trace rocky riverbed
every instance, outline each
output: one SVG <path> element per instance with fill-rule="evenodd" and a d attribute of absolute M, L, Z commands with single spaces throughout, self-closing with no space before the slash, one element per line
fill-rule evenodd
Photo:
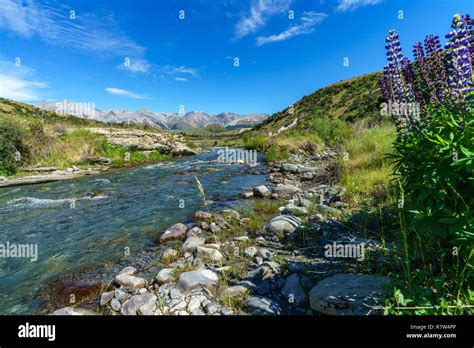
<path fill-rule="evenodd" d="M 254 187 L 243 195 L 243 199 L 251 200 L 255 208 L 254 215 L 227 208 L 217 213 L 211 213 L 204 209 L 193 214 L 191 222 L 174 224 L 157 236 L 156 243 L 162 247 L 147 253 L 155 256 L 134 264 L 122 262 L 115 276 L 106 280 L 102 287 L 96 288 L 82 300 L 52 311 L 55 315 L 260 315 L 292 314 L 297 315 L 353 315 L 380 314 L 379 306 L 383 304 L 390 282 L 387 277 L 373 275 L 384 263 L 384 257 L 389 251 L 386 245 L 361 233 L 346 219 L 340 218 L 350 214 L 342 199 L 345 189 L 334 184 L 334 163 L 338 153 L 327 151 L 313 157 L 293 156 L 285 163 L 273 163 L 266 172 L 272 185 Z M 275 212 L 264 214 L 269 219 L 261 225 L 256 224 L 260 213 L 257 206 L 274 206 L 279 205 Z"/>

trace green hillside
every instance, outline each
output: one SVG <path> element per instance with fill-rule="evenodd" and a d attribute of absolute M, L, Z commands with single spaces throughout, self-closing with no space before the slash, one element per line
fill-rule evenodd
<path fill-rule="evenodd" d="M 130 151 L 123 146 L 110 144 L 104 135 L 93 133 L 89 129 L 94 127 L 107 128 L 131 128 L 145 130 L 149 132 L 159 132 L 145 126 L 133 125 L 109 124 L 67 115 L 63 115 L 40 109 L 34 106 L 19 102 L 0 98 L 0 176 L 23 175 L 21 168 L 32 167 L 55 167 L 63 169 L 73 166 L 88 168 L 91 164 L 90 158 L 106 157 L 111 160 L 112 166 L 121 166 L 165 159 L 170 157 L 155 151 L 146 155 L 140 151 Z M 123 160 L 127 154 L 127 163 Z"/>
<path fill-rule="evenodd" d="M 312 127 L 312 123 L 314 119 L 328 118 L 337 119 L 351 123 L 357 123 L 365 121 L 372 125 L 381 121 L 380 112 L 379 112 L 382 101 L 382 97 L 378 85 L 378 81 L 380 77 L 380 73 L 372 73 L 339 82 L 320 89 L 296 102 L 284 110 L 273 115 L 262 123 L 253 128 L 257 131 L 270 131 L 275 132 L 282 127 L 290 124 L 293 120 L 298 119 L 298 123 L 294 128 L 302 130 Z"/>

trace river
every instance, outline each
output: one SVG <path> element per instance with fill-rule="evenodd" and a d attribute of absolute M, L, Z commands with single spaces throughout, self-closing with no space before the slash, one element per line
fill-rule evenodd
<path fill-rule="evenodd" d="M 209 206 L 213 211 L 240 204 L 236 195 L 251 187 L 266 183 L 266 175 L 249 173 L 249 169 L 263 170 L 263 164 L 251 168 L 247 165 L 235 165 L 218 162 L 217 148 L 210 152 L 150 165 L 110 171 L 99 176 L 89 176 L 74 180 L 36 185 L 13 187 L 0 189 L 0 244 L 37 246 L 37 260 L 31 258 L 0 257 L 0 314 L 39 314 L 44 304 L 33 295 L 39 287 L 61 276 L 83 267 L 99 267 L 119 259 L 128 248 L 132 254 L 151 244 L 158 235 L 174 223 L 188 221 L 191 214 L 203 207 L 194 176 L 198 177 L 205 190 L 206 198 L 215 202 Z"/>

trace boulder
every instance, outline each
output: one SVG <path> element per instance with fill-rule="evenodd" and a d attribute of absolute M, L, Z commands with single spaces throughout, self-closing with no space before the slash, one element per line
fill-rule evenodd
<path fill-rule="evenodd" d="M 225 217 L 223 218 L 229 219 L 233 218 L 239 220 L 240 218 L 240 213 L 233 209 L 224 209 L 223 211 L 222 209 L 221 215 Z"/>
<path fill-rule="evenodd" d="M 301 220 L 298 218 L 291 215 L 281 215 L 274 218 L 264 226 L 264 231 L 271 234 L 274 234 L 279 236 L 283 236 L 289 233 L 294 232 L 297 228 L 301 226 Z"/>
<path fill-rule="evenodd" d="M 273 189 L 272 193 L 277 194 L 279 198 L 280 197 L 290 197 L 297 193 L 301 192 L 302 191 L 301 189 L 290 184 L 282 184 L 284 185 L 279 185 Z"/>
<path fill-rule="evenodd" d="M 298 173 L 298 167 L 296 164 L 290 163 L 283 163 L 280 167 L 280 171 L 283 172 Z"/>
<path fill-rule="evenodd" d="M 203 246 L 205 243 L 205 239 L 195 236 L 190 236 L 192 237 L 188 237 L 182 246 L 182 251 L 185 252 L 189 251 L 192 252 L 199 246 Z"/>
<path fill-rule="evenodd" d="M 365 305 L 370 306 L 383 303 L 384 299 L 384 292 L 382 287 L 390 283 L 388 277 L 378 277 L 361 274 L 337 274 L 321 281 L 315 286 L 311 290 L 309 294 L 310 305 L 312 309 L 324 314 L 333 315 L 366 315 L 371 309 Z"/>
<path fill-rule="evenodd" d="M 236 297 L 245 296 L 250 290 L 249 288 L 243 285 L 235 285 L 227 288 L 222 291 L 221 296 L 222 297 Z"/>
<path fill-rule="evenodd" d="M 198 237 L 202 235 L 202 229 L 196 226 L 187 231 L 186 236 L 188 238 L 193 236 Z"/>
<path fill-rule="evenodd" d="M 103 306 L 110 302 L 114 296 L 114 291 L 109 291 L 111 292 L 105 292 L 101 294 L 100 302 L 100 306 Z"/>
<path fill-rule="evenodd" d="M 255 269 L 248 272 L 245 279 L 255 284 L 258 284 L 266 280 L 269 280 L 275 277 L 280 271 L 278 264 L 274 262 L 264 262 Z"/>
<path fill-rule="evenodd" d="M 201 269 L 197 270 L 188 272 L 183 272 L 180 276 L 177 283 L 177 288 L 184 294 L 190 293 L 194 290 L 198 289 L 207 288 L 216 284 L 218 280 L 217 276 L 213 271 Z"/>
<path fill-rule="evenodd" d="M 300 283 L 300 277 L 296 274 L 292 274 L 286 279 L 285 284 L 281 292 L 282 294 L 290 304 L 294 304 L 298 306 L 306 302 L 307 298 L 306 294 Z"/>
<path fill-rule="evenodd" d="M 257 254 L 258 250 L 255 246 L 251 246 L 244 249 L 244 254 L 252 258 L 253 257 Z"/>
<path fill-rule="evenodd" d="M 126 289 L 129 290 L 133 290 L 141 288 L 147 286 L 147 281 L 144 279 L 139 277 L 124 273 L 121 273 L 115 277 L 115 281 Z"/>
<path fill-rule="evenodd" d="M 250 296 L 246 301 L 246 307 L 250 314 L 257 315 L 277 315 L 281 314 L 281 308 L 278 303 L 271 299 L 266 297 L 260 296 Z"/>
<path fill-rule="evenodd" d="M 74 316 L 75 315 L 98 315 L 97 313 L 81 308 L 65 307 L 57 310 L 50 314 L 53 315 L 64 315 L 62 316 L 70 315 Z"/>
<path fill-rule="evenodd" d="M 172 274 L 174 270 L 173 268 L 163 268 L 165 269 L 161 269 L 155 277 L 156 282 L 159 284 L 163 284 L 168 282 L 171 278 Z"/>
<path fill-rule="evenodd" d="M 157 307 L 156 303 L 157 297 L 147 291 L 146 293 L 138 295 L 133 296 L 123 304 L 121 311 L 121 315 L 153 315 L 155 312 Z"/>
<path fill-rule="evenodd" d="M 181 239 L 186 235 L 187 227 L 187 226 L 181 223 L 176 223 L 178 224 L 173 225 L 160 236 L 160 243 L 164 243 L 168 241 L 179 239 Z"/>
<path fill-rule="evenodd" d="M 299 207 L 292 205 L 288 205 L 284 207 L 282 211 L 282 214 L 298 216 L 303 216 L 308 215 L 308 213 L 307 209 L 303 207 Z"/>
<path fill-rule="evenodd" d="M 262 198 L 269 197 L 271 193 L 271 192 L 266 186 L 262 185 L 261 186 L 255 187 L 253 190 L 253 196 Z"/>
<path fill-rule="evenodd" d="M 196 255 L 202 257 L 207 258 L 215 262 L 217 262 L 223 259 L 224 257 L 221 252 L 213 248 L 206 247 L 202 246 L 197 246 L 196 249 Z"/>
<path fill-rule="evenodd" d="M 208 212 L 202 211 L 196 211 L 192 217 L 192 219 L 195 221 L 210 221 L 212 218 L 212 214 Z"/>

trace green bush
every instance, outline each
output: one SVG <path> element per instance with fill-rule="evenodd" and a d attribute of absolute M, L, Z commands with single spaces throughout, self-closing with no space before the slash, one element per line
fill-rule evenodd
<path fill-rule="evenodd" d="M 474 113 L 472 109 L 462 112 L 450 107 L 446 106 L 430 110 L 430 117 L 420 130 L 400 135 L 394 145 L 396 152 L 393 156 L 396 179 L 399 183 L 402 195 L 399 205 L 401 212 L 402 231 L 404 242 L 404 260 L 406 276 L 409 285 L 418 282 L 423 274 L 420 270 L 429 270 L 429 276 L 425 277 L 421 283 L 434 288 L 448 296 L 454 295 L 458 303 L 468 293 L 472 278 L 472 262 L 474 239 L 474 150 L 473 146 L 474 128 Z"/>
<path fill-rule="evenodd" d="M 309 123 L 308 128 L 310 132 L 314 132 L 317 136 L 323 140 L 325 144 L 331 147 L 343 144 L 348 139 L 350 138 L 352 131 L 347 123 L 339 119 L 331 119 L 327 117 L 323 117 L 321 118 L 316 118 L 312 119 Z"/>
<path fill-rule="evenodd" d="M 248 133 L 244 135 L 243 140 L 244 146 L 248 149 L 252 149 L 256 150 L 263 153 L 268 146 L 268 139 L 266 136 L 258 134 L 250 134 Z"/>
<path fill-rule="evenodd" d="M 24 135 L 22 130 L 18 126 L 13 123 L 7 122 L 0 122 L 0 173 L 4 175 L 11 175 L 17 172 L 19 165 L 25 163 L 29 155 L 28 149 L 24 142 Z"/>

